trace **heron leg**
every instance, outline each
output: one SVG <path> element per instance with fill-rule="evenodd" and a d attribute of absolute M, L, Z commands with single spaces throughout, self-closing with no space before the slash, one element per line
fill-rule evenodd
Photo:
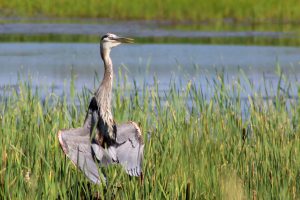
<path fill-rule="evenodd" d="M 140 182 L 142 186 L 144 183 L 144 176 L 142 171 L 141 173 L 140 178 Z"/>

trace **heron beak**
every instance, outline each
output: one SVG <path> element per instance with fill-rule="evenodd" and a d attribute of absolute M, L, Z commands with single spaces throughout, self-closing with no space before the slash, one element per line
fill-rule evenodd
<path fill-rule="evenodd" d="M 120 37 L 115 38 L 116 41 L 122 43 L 134 43 L 134 39 L 130 38 Z"/>

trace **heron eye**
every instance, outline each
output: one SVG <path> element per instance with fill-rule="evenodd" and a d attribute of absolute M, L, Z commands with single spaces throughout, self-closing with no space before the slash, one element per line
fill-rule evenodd
<path fill-rule="evenodd" d="M 110 37 L 107 35 L 103 35 L 105 36 L 102 36 L 101 40 L 105 40 L 103 39 Z"/>

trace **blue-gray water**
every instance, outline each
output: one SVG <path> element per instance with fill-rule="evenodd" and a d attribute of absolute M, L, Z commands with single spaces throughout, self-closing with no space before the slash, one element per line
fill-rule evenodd
<path fill-rule="evenodd" d="M 276 73 L 276 66 L 279 65 L 292 84 L 291 96 L 297 93 L 298 80 L 300 73 L 300 48 L 290 47 L 243 46 L 217 45 L 164 44 L 134 44 L 132 45 L 124 45 L 117 47 L 112 50 L 112 59 L 114 64 L 115 72 L 121 67 L 127 74 L 129 82 L 134 79 L 138 81 L 140 88 L 144 82 L 150 85 L 153 84 L 153 77 L 156 76 L 162 90 L 168 89 L 170 79 L 176 80 L 178 84 L 185 84 L 191 80 L 197 85 L 201 85 L 205 91 L 206 78 L 214 77 L 217 71 L 224 70 L 229 83 L 235 82 L 241 68 L 253 82 L 254 86 L 257 90 L 262 89 L 263 81 L 264 76 L 268 89 L 272 90 L 277 87 L 277 83 L 279 78 Z M 58 94 L 62 91 L 70 81 L 70 72 L 72 67 L 77 75 L 76 82 L 76 86 L 79 90 L 84 86 L 93 90 L 95 71 L 99 73 L 100 77 L 102 76 L 103 68 L 99 55 L 99 44 L 71 43 L 0 43 L 0 85 L 14 85 L 17 81 L 17 72 L 22 73 L 26 79 L 29 73 L 34 85 L 54 85 Z M 243 92 L 246 96 L 250 91 Z"/>
<path fill-rule="evenodd" d="M 72 23 L 58 23 L 54 21 L 51 23 L 48 18 L 47 23 L 39 23 L 38 20 L 33 23 L 18 23 L 19 19 L 15 19 L 12 23 L 6 23 L 0 24 L 0 34 L 36 34 L 34 35 L 51 34 L 86 35 L 99 35 L 109 32 L 115 33 L 117 34 L 144 38 L 147 37 L 163 37 L 186 38 L 232 38 L 242 37 L 246 38 L 253 37 L 260 38 L 258 37 L 269 38 L 289 38 L 291 39 L 298 36 L 297 31 L 292 28 L 293 31 L 286 32 L 280 31 L 259 31 L 247 30 L 219 31 L 179 30 L 174 30 L 170 22 L 141 21 L 106 21 L 101 20 L 97 22 L 93 22 L 89 21 L 84 23 L 77 23 L 73 21 Z M 231 28 L 241 29 L 241 27 L 236 25 Z M 243 28 L 249 29 L 249 27 L 242 25 Z M 273 30 L 277 28 L 277 26 L 273 25 Z M 208 26 L 203 24 L 202 27 Z M 289 26 L 293 28 L 293 25 Z"/>

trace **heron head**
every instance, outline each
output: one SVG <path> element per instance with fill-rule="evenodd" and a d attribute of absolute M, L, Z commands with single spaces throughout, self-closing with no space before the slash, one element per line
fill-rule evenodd
<path fill-rule="evenodd" d="M 111 33 L 109 33 L 105 34 L 105 35 L 101 37 L 101 39 L 100 43 L 102 48 L 106 48 L 111 49 L 113 47 L 117 46 L 122 43 L 133 43 L 134 40 L 130 38 L 121 37 Z"/>

